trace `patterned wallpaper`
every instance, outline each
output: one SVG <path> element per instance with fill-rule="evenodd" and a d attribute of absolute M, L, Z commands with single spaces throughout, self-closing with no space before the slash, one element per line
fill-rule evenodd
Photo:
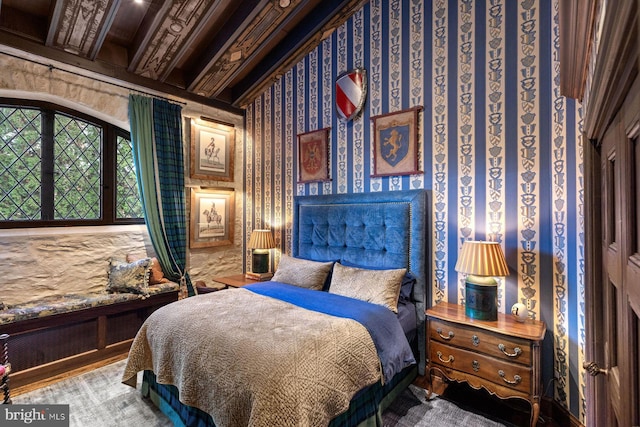
<path fill-rule="evenodd" d="M 525 303 L 534 317 L 546 321 L 548 331 L 543 346 L 543 388 L 584 423 L 585 412 L 583 359 L 584 355 L 584 243 L 582 137 L 582 105 L 559 95 L 558 0 L 432 0 L 372 0 L 248 106 L 246 115 L 245 240 L 252 228 L 271 227 L 281 251 L 291 252 L 292 199 L 297 195 L 370 192 L 425 188 L 433 191 L 432 254 L 432 301 L 464 302 L 464 278 L 453 269 L 463 240 L 494 240 L 502 244 L 512 274 L 499 284 L 499 310 L 507 313 L 515 302 Z M 419 117 L 418 160 L 420 175 L 373 177 L 373 129 L 371 117 L 422 105 Z M 298 184 L 297 134 L 330 127 L 330 181 Z M 339 73 L 364 66 L 368 77 L 368 96 L 360 117 L 345 123 L 335 113 L 334 82 Z"/>

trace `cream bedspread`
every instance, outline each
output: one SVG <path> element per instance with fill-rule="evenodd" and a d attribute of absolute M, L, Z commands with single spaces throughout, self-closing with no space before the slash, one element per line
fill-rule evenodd
<path fill-rule="evenodd" d="M 153 313 L 142 326 L 132 345 L 122 381 L 135 386 L 137 371 L 153 369 L 159 383 L 176 385 L 183 404 L 197 407 L 210 414 L 218 427 L 235 426 L 326 426 L 331 419 L 345 411 L 356 392 L 380 379 L 381 369 L 375 346 L 365 327 L 353 320 L 325 315 L 243 289 L 230 289 L 189 298 L 165 306 Z"/>

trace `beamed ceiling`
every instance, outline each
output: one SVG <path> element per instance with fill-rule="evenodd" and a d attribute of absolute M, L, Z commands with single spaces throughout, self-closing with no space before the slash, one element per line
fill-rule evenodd
<path fill-rule="evenodd" d="M 301 59 L 367 1 L 364 0 L 134 0 L 0 0 L 0 44 L 99 73 L 112 78 L 220 108 L 235 110 L 248 102 Z"/>

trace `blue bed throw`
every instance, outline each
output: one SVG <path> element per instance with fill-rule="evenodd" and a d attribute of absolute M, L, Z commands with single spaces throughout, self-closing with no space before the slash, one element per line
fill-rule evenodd
<path fill-rule="evenodd" d="M 414 356 L 400 324 L 395 314 L 386 307 L 347 297 L 322 291 L 317 291 L 277 282 L 263 282 L 246 286 L 243 288 L 258 294 L 278 299 L 306 309 L 344 318 L 349 318 L 357 321 L 365 327 L 371 336 L 377 350 L 382 365 L 384 382 L 387 382 L 406 367 L 416 363 Z"/>

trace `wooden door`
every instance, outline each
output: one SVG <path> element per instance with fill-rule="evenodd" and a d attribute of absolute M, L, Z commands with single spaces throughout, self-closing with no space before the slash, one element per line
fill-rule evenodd
<path fill-rule="evenodd" d="M 640 79 L 636 79 L 636 83 L 628 93 L 620 109 L 607 129 L 602 140 L 601 151 L 602 212 L 602 265 L 603 273 L 602 290 L 603 300 L 601 306 L 604 331 L 604 367 L 585 363 L 588 372 L 593 375 L 604 374 L 605 392 L 600 401 L 590 403 L 598 406 L 604 413 L 599 414 L 608 426 L 640 426 L 640 275 Z"/>

